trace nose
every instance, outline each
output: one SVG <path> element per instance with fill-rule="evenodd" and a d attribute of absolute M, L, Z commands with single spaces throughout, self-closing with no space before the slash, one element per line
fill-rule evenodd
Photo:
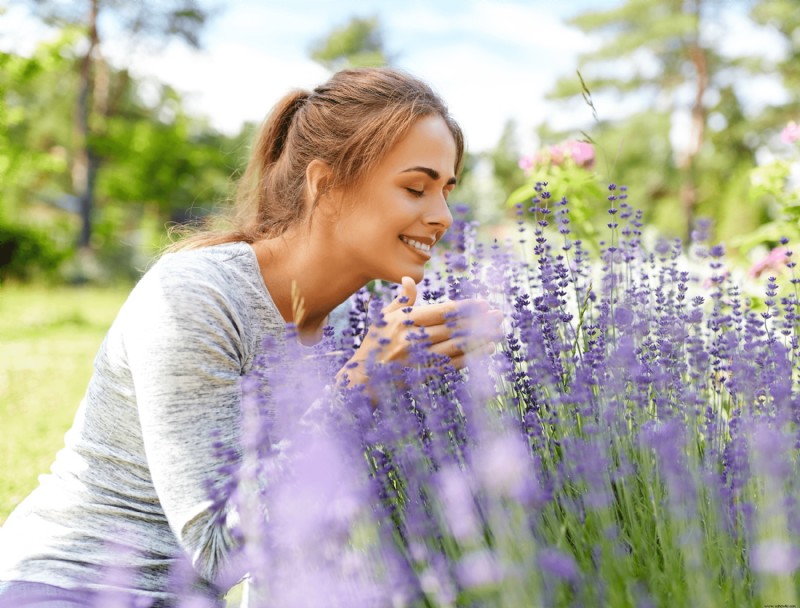
<path fill-rule="evenodd" d="M 448 206 L 447 201 L 443 194 L 433 200 L 427 212 L 425 219 L 426 224 L 440 228 L 440 236 L 453 224 L 453 217 Z"/>

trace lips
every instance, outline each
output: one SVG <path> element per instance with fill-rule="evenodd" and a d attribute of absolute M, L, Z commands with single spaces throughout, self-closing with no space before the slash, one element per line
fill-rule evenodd
<path fill-rule="evenodd" d="M 400 235 L 399 239 L 403 242 L 411 247 L 416 250 L 424 254 L 430 255 L 433 243 L 423 242 L 420 237 L 414 238 L 403 235 Z M 424 239 L 427 240 L 432 240 L 430 239 Z"/>

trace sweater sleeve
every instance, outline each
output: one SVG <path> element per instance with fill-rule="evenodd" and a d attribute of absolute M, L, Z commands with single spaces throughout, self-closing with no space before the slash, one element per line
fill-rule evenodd
<path fill-rule="evenodd" d="M 229 470 L 219 448 L 234 456 L 234 462 L 240 458 L 241 376 L 244 370 L 244 352 L 242 309 L 231 303 L 236 301 L 235 286 L 217 270 L 200 268 L 174 268 L 153 273 L 137 288 L 138 292 L 129 304 L 123 338 L 127 360 L 133 382 L 146 456 L 155 489 L 169 525 L 196 571 L 209 582 L 216 583 L 236 545 L 230 522 L 236 518 L 229 506 L 223 505 L 221 513 L 212 513 L 209 488 L 221 489 L 227 480 L 221 470 Z"/>

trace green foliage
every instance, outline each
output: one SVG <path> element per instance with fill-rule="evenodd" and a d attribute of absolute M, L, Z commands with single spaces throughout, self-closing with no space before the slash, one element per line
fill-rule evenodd
<path fill-rule="evenodd" d="M 516 124 L 512 119 L 505 124 L 500 138 L 496 146 L 488 155 L 492 165 L 494 175 L 504 192 L 510 192 L 520 187 L 525 181 L 525 176 L 519 165 L 519 159 L 520 155 L 517 141 L 515 136 Z"/>
<path fill-rule="evenodd" d="M 182 222 L 209 213 L 218 202 L 227 198 L 230 178 L 243 167 L 245 143 L 252 130 L 248 127 L 237 137 L 223 136 L 208 126 L 207 121 L 189 115 L 183 108 L 183 100 L 172 88 L 135 79 L 127 72 L 99 62 L 106 88 L 102 105 L 91 117 L 91 148 L 100 167 L 95 188 L 95 205 L 92 213 L 93 233 L 90 243 L 98 259 L 82 261 L 65 273 L 77 280 L 136 278 L 147 260 L 163 243 L 166 222 Z M 73 124 L 75 110 L 71 95 L 78 85 L 74 69 L 80 35 L 67 27 L 55 41 L 41 44 L 30 57 L 0 52 L 0 222 L 29 225 L 49 235 L 59 251 L 67 252 L 74 245 L 78 223 L 78 194 L 73 185 L 74 159 L 80 151 Z M 14 270 L 14 276 L 42 275 L 41 268 L 50 266 L 52 259 L 42 247 L 27 250 L 43 252 L 44 258 L 39 264 L 29 255 L 23 259 L 32 264 L 29 271 Z M 141 94 L 145 85 L 149 95 Z"/>
<path fill-rule="evenodd" d="M 231 156 L 231 141 L 186 114 L 181 105 L 180 97 L 170 87 L 162 87 L 160 99 L 142 119 L 122 115 L 108 119 L 105 135 L 97 140 L 97 148 L 104 158 L 105 168 L 98 181 L 98 198 L 126 204 L 155 206 L 165 221 L 185 219 L 193 208 L 200 207 L 200 215 L 210 212 L 216 202 L 226 197 L 230 174 L 238 169 L 239 159 Z"/>
<path fill-rule="evenodd" d="M 352 67 L 378 67 L 390 63 L 385 52 L 383 36 L 377 17 L 364 18 L 360 17 L 353 17 L 347 24 L 333 29 L 326 37 L 315 44 L 311 50 L 311 58 L 330 70 L 335 71 Z"/>
<path fill-rule="evenodd" d="M 56 275 L 61 262 L 67 257 L 67 252 L 60 248 L 43 232 L 21 225 L 7 223 L 0 221 L 0 283 L 10 280 L 26 281 L 38 277 L 51 278 Z"/>
<path fill-rule="evenodd" d="M 788 50 L 786 56 L 778 62 L 776 66 L 763 66 L 763 70 L 774 70 L 780 73 L 790 100 L 786 104 L 772 105 L 764 111 L 770 114 L 775 114 L 773 120 L 777 122 L 786 122 L 795 116 L 800 106 L 800 14 L 796 0 L 761 0 L 753 4 L 751 14 L 753 20 L 757 23 L 768 26 L 781 34 Z"/>
<path fill-rule="evenodd" d="M 21 215 L 33 197 L 35 190 L 50 189 L 63 190 L 69 183 L 68 161 L 71 132 L 70 122 L 73 109 L 65 100 L 65 91 L 69 91 L 73 81 L 69 77 L 73 59 L 71 52 L 76 40 L 75 31 L 67 29 L 53 42 L 41 44 L 29 58 L 8 52 L 0 52 L 0 216 Z"/>
<path fill-rule="evenodd" d="M 757 229 L 734 240 L 733 244 L 745 250 L 749 250 L 759 245 L 763 245 L 772 248 L 778 245 L 781 238 L 788 238 L 792 244 L 800 242 L 800 189 L 792 184 L 791 177 L 792 162 L 798 162 L 800 155 L 795 155 L 795 159 L 789 158 L 778 159 L 754 168 L 750 172 L 750 188 L 748 194 L 748 203 L 766 205 L 770 211 L 771 219 L 761 224 Z"/>
<path fill-rule="evenodd" d="M 96 11 L 96 17 L 113 15 L 116 25 L 122 29 L 128 37 L 158 43 L 170 38 L 176 38 L 197 49 L 200 45 L 200 35 L 207 22 L 219 9 L 212 10 L 204 7 L 198 0 L 161 0 L 157 2 L 149 2 L 141 0 L 94 0 L 79 2 L 68 0 L 26 0 L 33 13 L 45 23 L 58 27 L 80 27 L 84 32 L 93 25 L 87 21 L 92 3 Z M 105 22 L 105 18 L 100 20 L 99 28 Z"/>
<path fill-rule="evenodd" d="M 569 21 L 585 32 L 604 35 L 602 45 L 592 52 L 581 55 L 579 62 L 582 72 L 591 75 L 592 87 L 596 92 L 608 87 L 613 90 L 634 90 L 646 85 L 654 85 L 660 88 L 672 89 L 689 80 L 686 64 L 690 60 L 688 47 L 697 37 L 699 13 L 691 11 L 684 0 L 629 0 L 621 5 L 607 10 L 586 12 Z M 616 77 L 595 79 L 595 70 L 607 62 L 642 54 L 643 50 L 647 52 L 649 59 L 657 64 L 657 70 L 615 70 Z M 640 63 L 633 62 L 634 67 Z"/>
<path fill-rule="evenodd" d="M 551 206 L 554 201 L 559 201 L 563 197 L 567 197 L 570 203 L 570 227 L 575 236 L 586 241 L 590 246 L 597 241 L 598 225 L 608 208 L 597 202 L 603 200 L 604 192 L 596 176 L 592 171 L 577 165 L 574 161 L 568 159 L 558 165 L 550 163 L 532 168 L 529 181 L 513 191 L 506 201 L 506 206 L 512 208 L 521 205 L 524 213 L 534 219 L 535 213 L 530 210 L 532 200 L 536 199 L 541 189 L 540 184 L 547 184 L 547 190 L 552 194 L 552 200 L 545 204 Z"/>
<path fill-rule="evenodd" d="M 71 73 L 77 80 L 77 86 L 72 95 L 63 96 L 74 104 L 74 124 L 70 173 L 72 189 L 77 199 L 81 225 L 78 238 L 80 248 L 88 251 L 92 243 L 91 237 L 94 219 L 96 177 L 102 166 L 95 147 L 98 134 L 98 124 L 119 111 L 118 97 L 111 94 L 112 70 L 103 58 L 102 45 L 105 38 L 105 24 L 112 19 L 128 40 L 160 44 L 177 37 L 193 47 L 199 47 L 199 35 L 211 13 L 201 7 L 197 0 L 169 0 L 165 2 L 90 0 L 84 5 L 60 0 L 28 0 L 34 13 L 48 24 L 74 29 L 81 33 L 81 44 L 75 46 L 79 60 L 74 63 Z M 127 82 L 127 73 L 122 70 L 123 91 Z"/>

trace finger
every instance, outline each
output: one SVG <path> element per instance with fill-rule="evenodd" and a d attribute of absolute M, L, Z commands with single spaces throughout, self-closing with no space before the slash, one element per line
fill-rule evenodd
<path fill-rule="evenodd" d="M 430 347 L 430 351 L 437 354 L 446 356 L 452 359 L 466 353 L 466 343 L 461 339 L 451 339 L 435 344 Z"/>
<path fill-rule="evenodd" d="M 416 301 L 417 293 L 417 289 L 416 285 L 414 281 L 411 277 L 407 276 L 403 276 L 401 279 L 401 289 L 404 293 L 407 298 L 406 306 L 414 306 Z"/>
<path fill-rule="evenodd" d="M 412 339 L 418 339 L 430 345 L 440 343 L 451 338 L 455 328 L 445 324 L 439 324 L 437 325 L 425 326 L 412 328 L 408 335 Z"/>
<path fill-rule="evenodd" d="M 502 324 L 504 318 L 501 311 L 493 310 L 482 316 L 476 316 L 468 318 L 465 322 L 460 324 L 463 329 L 470 337 L 496 341 L 501 340 L 504 334 Z"/>
<path fill-rule="evenodd" d="M 453 323 L 446 323 L 412 328 L 411 332 L 407 335 L 412 339 L 419 339 L 431 345 L 435 345 L 451 339 L 467 343 L 488 341 L 497 342 L 503 338 L 502 328 L 494 324 L 461 322 L 457 321 Z"/>
<path fill-rule="evenodd" d="M 466 319 L 474 317 L 478 317 L 489 311 L 489 303 L 484 300 L 470 300 L 452 301 L 416 307 L 410 314 L 411 319 L 417 326 L 429 326 L 455 322 L 460 319 Z"/>
<path fill-rule="evenodd" d="M 475 363 L 477 358 L 495 354 L 495 345 L 488 343 L 490 344 L 485 344 L 480 348 L 458 356 L 454 357 L 450 359 L 450 364 L 457 369 L 462 369 L 470 363 Z"/>
<path fill-rule="evenodd" d="M 460 336 L 458 337 L 453 337 L 435 344 L 432 344 L 429 348 L 431 352 L 440 355 L 444 355 L 448 357 L 453 358 L 478 351 L 482 349 L 490 347 L 494 350 L 494 343 L 484 338 L 477 338 L 469 336 Z"/>
<path fill-rule="evenodd" d="M 479 316 L 460 317 L 458 311 L 454 311 L 451 319 L 446 312 L 441 323 L 425 325 L 424 321 L 436 320 L 434 318 L 420 315 L 421 310 L 428 307 L 417 307 L 411 314 L 412 319 L 418 327 L 418 332 L 424 332 L 429 337 L 429 341 L 433 344 L 441 342 L 451 337 L 458 337 L 477 338 L 483 340 L 500 341 L 503 336 L 502 322 L 504 317 L 500 311 L 490 311 L 486 314 Z M 419 322 L 420 318 L 424 322 Z"/>
<path fill-rule="evenodd" d="M 413 306 L 416 300 L 417 292 L 416 285 L 411 277 L 403 276 L 401 280 L 401 286 L 398 296 L 389 304 L 383 309 L 384 314 L 407 307 Z"/>

